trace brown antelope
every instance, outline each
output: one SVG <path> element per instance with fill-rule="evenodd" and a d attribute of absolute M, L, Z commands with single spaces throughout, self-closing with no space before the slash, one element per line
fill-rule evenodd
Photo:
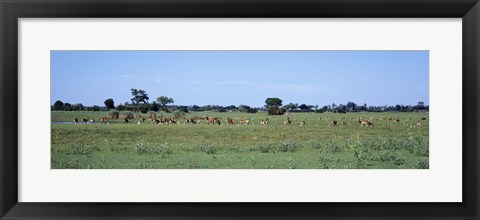
<path fill-rule="evenodd" d="M 260 123 L 262 125 L 267 125 L 269 120 L 267 117 L 265 120 L 263 118 Z"/>
<path fill-rule="evenodd" d="M 292 119 L 289 117 L 288 116 L 284 122 L 284 125 L 288 125 L 292 123 Z"/>
<path fill-rule="evenodd" d="M 78 118 L 74 118 L 73 121 L 74 124 L 78 124 L 79 119 Z"/>
<path fill-rule="evenodd" d="M 196 124 L 196 122 L 194 118 L 188 118 L 187 120 L 186 118 L 186 123 L 189 124 Z"/>
<path fill-rule="evenodd" d="M 84 118 L 82 118 L 82 122 L 86 124 L 87 122 L 88 124 L 88 119 Z"/>
<path fill-rule="evenodd" d="M 231 125 L 235 124 L 236 120 L 233 119 L 229 117 L 226 119 L 226 123 L 229 125 Z M 210 121 L 209 122 L 210 124 Z"/>
<path fill-rule="evenodd" d="M 416 124 L 417 126 L 421 126 L 421 120 L 419 120 L 421 119 L 417 120 Z"/>
<path fill-rule="evenodd" d="M 300 126 L 304 126 L 305 124 L 305 120 L 303 120 L 302 122 L 301 120 Z"/>
<path fill-rule="evenodd" d="M 101 124 L 108 124 L 109 122 L 109 118 L 107 117 L 101 117 L 100 120 Z"/>
<path fill-rule="evenodd" d="M 332 126 L 336 126 L 337 125 L 337 121 L 333 119 L 332 122 Z"/>
<path fill-rule="evenodd" d="M 359 122 L 361 126 L 362 127 L 366 126 L 367 127 L 374 127 L 374 125 L 371 121 L 365 120 L 359 120 Z"/>
<path fill-rule="evenodd" d="M 124 117 L 123 119 L 124 123 L 129 123 L 128 117 Z"/>

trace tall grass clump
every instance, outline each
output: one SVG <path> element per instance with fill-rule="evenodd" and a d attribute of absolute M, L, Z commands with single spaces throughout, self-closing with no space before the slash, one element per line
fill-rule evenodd
<path fill-rule="evenodd" d="M 265 143 L 267 144 L 261 144 L 257 146 L 258 150 L 262 153 L 274 152 L 275 150 L 274 145 L 270 143 Z"/>
<path fill-rule="evenodd" d="M 295 152 L 297 150 L 298 146 L 298 142 L 294 141 L 284 141 L 286 142 L 282 142 L 277 145 L 277 148 L 279 152 Z"/>
<path fill-rule="evenodd" d="M 212 144 L 200 144 L 195 146 L 195 150 L 199 152 L 203 152 L 207 154 L 215 154 L 217 150 L 216 146 Z"/>
<path fill-rule="evenodd" d="M 429 164 L 428 160 L 419 160 L 417 163 L 416 167 L 414 168 L 419 169 L 429 169 Z"/>
<path fill-rule="evenodd" d="M 326 147 L 330 152 L 335 153 L 340 152 L 341 150 L 340 145 L 337 143 L 333 141 L 329 140 L 326 144 L 325 143 Z"/>
<path fill-rule="evenodd" d="M 98 147 L 94 147 L 86 145 L 82 143 L 74 143 L 72 144 L 68 144 L 66 148 L 63 151 L 64 154 L 73 155 L 90 155 L 96 150 L 98 150 Z"/>
<path fill-rule="evenodd" d="M 121 114 L 127 119 L 134 119 L 134 113 L 130 111 L 125 111 Z"/>
<path fill-rule="evenodd" d="M 110 118 L 114 119 L 118 119 L 119 118 L 119 114 L 121 114 L 117 111 L 110 111 L 108 114 Z"/>
<path fill-rule="evenodd" d="M 151 146 L 142 143 L 136 144 L 136 149 L 135 147 L 137 154 L 143 155 L 141 154 L 155 154 L 160 155 L 163 157 L 165 156 L 173 153 L 172 149 L 165 143 L 166 144 L 160 144 L 160 146 Z"/>

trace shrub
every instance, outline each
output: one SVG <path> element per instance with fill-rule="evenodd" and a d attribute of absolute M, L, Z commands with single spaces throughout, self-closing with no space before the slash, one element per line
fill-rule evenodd
<path fill-rule="evenodd" d="M 258 146 L 259 151 L 263 153 L 267 153 L 272 151 L 274 150 L 274 146 L 271 144 L 263 144 Z"/>
<path fill-rule="evenodd" d="M 148 147 L 142 143 L 136 145 L 136 150 L 138 154 L 143 154 L 148 153 Z"/>
<path fill-rule="evenodd" d="M 134 117 L 134 113 L 130 111 L 127 111 L 122 114 L 128 119 L 133 119 Z"/>
<path fill-rule="evenodd" d="M 278 146 L 278 151 L 281 152 L 295 152 L 297 150 L 298 144 L 297 142 L 293 141 L 287 141 L 280 143 Z"/>
<path fill-rule="evenodd" d="M 149 116 L 147 117 L 152 118 L 157 118 L 156 112 L 149 112 Z"/>
<path fill-rule="evenodd" d="M 119 117 L 119 112 L 117 111 L 112 111 L 108 113 L 108 114 L 111 119 L 118 119 Z"/>
<path fill-rule="evenodd" d="M 176 110 L 173 112 L 174 118 L 178 119 L 184 116 L 185 116 L 185 112 L 177 110 Z"/>
<path fill-rule="evenodd" d="M 267 109 L 269 115 L 283 115 L 285 112 L 285 110 L 281 108 L 280 108 L 277 106 L 272 106 L 268 107 L 268 111 Z"/>
<path fill-rule="evenodd" d="M 246 112 L 248 113 L 252 113 L 253 114 L 258 112 L 258 110 L 253 108 L 248 109 Z"/>

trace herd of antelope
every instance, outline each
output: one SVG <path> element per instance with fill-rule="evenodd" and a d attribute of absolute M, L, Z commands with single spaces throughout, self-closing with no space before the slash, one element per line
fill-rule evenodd
<path fill-rule="evenodd" d="M 224 120 L 220 117 L 199 116 L 197 115 L 190 117 L 181 117 L 161 116 L 157 117 L 156 114 L 151 114 L 148 119 L 150 123 L 153 124 L 165 125 L 176 124 L 182 124 L 181 121 L 184 120 L 183 124 L 215 124 L 219 125 L 223 124 L 230 125 L 255 125 L 252 118 L 228 117 Z M 387 121 L 389 126 L 392 123 L 399 123 L 401 122 L 399 118 L 387 118 L 380 116 L 381 117 L 368 119 L 360 118 L 350 118 L 332 119 L 328 125 L 329 126 L 350 126 L 358 121 L 360 127 L 374 127 L 374 121 Z M 95 123 L 95 118 L 74 118 L 72 123 L 77 124 L 82 123 L 84 124 Z M 412 127 L 421 126 L 423 121 L 428 120 L 424 117 L 416 119 L 415 123 L 404 123 L 405 126 Z M 125 116 L 120 118 L 123 123 L 128 124 L 131 120 L 135 120 L 130 116 Z M 109 124 L 111 117 L 101 117 L 99 120 L 101 124 Z M 290 117 L 286 117 L 282 124 L 287 125 L 292 125 L 294 120 Z M 145 116 L 138 115 L 137 118 L 138 119 L 137 124 L 143 124 L 147 119 Z M 259 124 L 262 125 L 269 125 L 269 117 L 265 118 L 261 118 Z M 305 116 L 300 122 L 298 126 L 305 126 L 307 120 Z M 406 121 L 412 121 L 411 117 Z M 324 120 L 330 120 L 328 117 Z M 322 120 L 320 116 L 318 120 Z M 314 126 L 318 126 L 317 122 Z M 275 116 L 272 117 L 275 121 Z"/>

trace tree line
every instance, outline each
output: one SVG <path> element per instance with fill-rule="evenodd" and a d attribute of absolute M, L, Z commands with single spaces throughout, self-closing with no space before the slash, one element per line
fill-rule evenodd
<path fill-rule="evenodd" d="M 425 105 L 423 101 L 419 101 L 416 105 L 404 105 L 398 104 L 394 106 L 368 106 L 367 104 L 359 105 L 353 102 L 348 102 L 345 104 L 334 104 L 321 106 L 317 105 L 300 104 L 296 103 L 289 103 L 284 105 L 282 99 L 275 97 L 270 97 L 265 100 L 265 105 L 260 107 L 253 107 L 242 104 L 237 106 L 233 105 L 224 106 L 218 105 L 206 105 L 202 106 L 194 105 L 173 105 L 174 101 L 172 97 L 162 96 L 157 97 L 155 101 L 149 103 L 149 97 L 146 91 L 132 88 L 131 91 L 132 96 L 131 101 L 116 105 L 112 98 L 108 98 L 104 101 L 104 105 L 85 106 L 80 103 L 72 104 L 58 100 L 51 106 L 51 111 L 110 111 L 110 110 L 139 112 L 146 113 L 150 111 L 179 112 L 202 112 L 206 111 L 223 112 L 230 112 L 234 111 L 252 113 L 256 113 L 259 111 L 266 111 L 271 115 L 282 115 L 288 112 L 313 112 L 317 113 L 330 112 L 336 113 L 359 112 L 408 112 L 429 111 L 429 106 Z"/>

